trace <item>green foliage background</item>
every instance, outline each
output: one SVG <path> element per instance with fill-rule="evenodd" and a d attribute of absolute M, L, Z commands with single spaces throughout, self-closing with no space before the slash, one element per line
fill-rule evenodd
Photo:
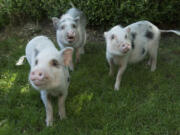
<path fill-rule="evenodd" d="M 86 15 L 89 21 L 88 25 L 94 27 L 110 27 L 117 24 L 128 24 L 136 21 L 145 19 L 150 21 L 156 24 L 165 26 L 174 27 L 180 26 L 180 0 L 71 0 L 77 8 L 81 9 Z M 64 13 L 68 9 L 72 6 L 69 5 L 70 0 L 0 0 L 0 28 L 10 23 L 12 24 L 17 23 L 22 23 L 25 21 L 33 20 L 34 21 L 40 21 L 45 19 L 49 19 L 54 16 L 58 17 Z"/>

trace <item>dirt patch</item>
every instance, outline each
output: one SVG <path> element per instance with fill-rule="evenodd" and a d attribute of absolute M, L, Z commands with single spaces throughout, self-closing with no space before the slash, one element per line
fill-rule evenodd
<path fill-rule="evenodd" d="M 34 37 L 40 35 L 45 35 L 47 36 L 55 42 L 56 42 L 56 33 L 55 28 L 54 28 L 52 23 L 51 22 L 45 23 L 46 22 L 39 24 L 32 23 L 28 23 L 21 26 L 9 26 L 5 28 L 1 33 L 0 31 L 0 40 L 2 40 L 9 37 L 13 35 L 24 38 L 24 40 L 30 40 Z M 95 30 L 89 29 L 87 27 L 87 42 L 104 42 L 103 32 L 100 32 Z"/>

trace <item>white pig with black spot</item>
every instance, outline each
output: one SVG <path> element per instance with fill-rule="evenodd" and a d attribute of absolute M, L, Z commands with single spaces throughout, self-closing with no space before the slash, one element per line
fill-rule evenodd
<path fill-rule="evenodd" d="M 87 21 L 86 23 L 86 18 L 83 12 L 76 8 L 75 8 L 73 4 L 71 4 L 73 8 L 70 9 L 58 19 L 59 18 L 55 17 L 52 18 L 53 24 L 56 30 L 56 34 L 57 42 L 61 49 L 67 47 L 71 47 L 75 48 L 76 55 L 76 63 L 80 61 L 80 54 L 84 54 L 84 48 L 86 41 L 86 27 Z M 72 63 L 70 69 L 72 70 L 74 69 L 73 65 Z"/>
<path fill-rule="evenodd" d="M 110 67 L 109 75 L 113 75 L 114 73 L 114 65 L 118 65 L 120 67 L 119 68 L 114 88 L 115 90 L 119 90 L 120 85 L 122 76 L 126 68 L 128 63 L 135 63 L 141 61 L 146 55 L 148 53 L 150 57 L 148 63 L 151 67 L 151 71 L 155 71 L 157 62 L 157 56 L 160 38 L 162 32 L 172 32 L 180 36 L 180 31 L 174 30 L 162 30 L 158 29 L 155 25 L 148 21 L 140 21 L 129 25 L 124 28 L 119 25 L 116 26 L 112 28 L 108 31 L 103 33 L 106 41 L 106 58 Z"/>
<path fill-rule="evenodd" d="M 29 42 L 26 47 L 26 57 L 30 65 L 29 81 L 35 89 L 39 90 L 41 95 L 41 98 L 45 106 L 46 112 L 46 125 L 50 127 L 53 123 L 53 108 L 50 100 L 50 96 L 54 96 L 58 97 L 59 114 L 61 119 L 65 118 L 66 117 L 65 108 L 65 101 L 68 94 L 69 80 L 69 74 L 68 67 L 70 64 L 72 60 L 73 48 L 69 47 L 65 48 L 60 51 L 57 50 L 51 40 L 44 36 L 38 36 L 29 41 Z M 17 65 L 21 65 L 24 57 L 22 57 L 18 63 L 17 64 Z"/>

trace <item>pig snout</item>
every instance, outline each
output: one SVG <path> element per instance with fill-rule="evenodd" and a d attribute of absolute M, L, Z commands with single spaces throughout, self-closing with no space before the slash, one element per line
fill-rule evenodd
<path fill-rule="evenodd" d="M 42 70 L 34 70 L 36 71 L 32 71 L 30 74 L 30 80 L 33 81 L 35 85 L 40 85 L 42 82 L 43 81 L 47 79 L 48 79 L 47 74 Z"/>
<path fill-rule="evenodd" d="M 122 44 L 122 49 L 123 53 L 127 53 L 131 48 L 131 45 L 129 44 Z"/>
<path fill-rule="evenodd" d="M 75 40 L 75 32 L 71 31 L 67 33 L 67 38 L 69 42 L 71 42 Z"/>
<path fill-rule="evenodd" d="M 42 80 L 44 77 L 44 72 L 40 71 L 36 71 L 38 70 L 31 72 L 30 77 L 30 78 L 32 81 L 37 80 Z"/>

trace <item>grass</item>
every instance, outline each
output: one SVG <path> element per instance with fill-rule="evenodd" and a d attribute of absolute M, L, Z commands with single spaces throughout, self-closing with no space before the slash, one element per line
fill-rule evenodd
<path fill-rule="evenodd" d="M 162 38 L 160 45 L 158 59 L 158 66 L 156 72 L 150 72 L 150 68 L 146 65 L 147 59 L 139 64 L 129 65 L 123 77 L 120 90 L 118 92 L 113 90 L 113 88 L 115 81 L 115 77 L 108 77 L 108 66 L 105 57 L 105 43 L 88 43 L 85 48 L 86 54 L 82 56 L 81 63 L 77 65 L 75 71 L 71 73 L 71 83 L 69 89 L 69 94 L 66 101 L 67 119 L 60 121 L 57 109 L 57 99 L 53 98 L 54 112 L 54 119 L 55 119 L 53 127 L 45 127 L 45 110 L 42 102 L 39 93 L 32 88 L 28 83 L 28 79 L 29 66 L 27 62 L 22 66 L 16 68 L 15 64 L 19 57 L 23 55 L 27 40 L 13 36 L 0 41 L 0 125 L 0 135 L 10 135 L 14 134 L 19 135 L 47 135 L 51 134 L 56 135 L 180 135 L 180 39 L 176 36 L 170 36 Z"/>

